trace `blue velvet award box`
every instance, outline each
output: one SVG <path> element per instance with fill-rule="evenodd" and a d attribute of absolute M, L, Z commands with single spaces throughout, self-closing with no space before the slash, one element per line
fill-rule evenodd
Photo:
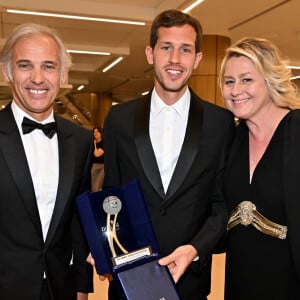
<path fill-rule="evenodd" d="M 96 192 L 86 192 L 80 195 L 76 198 L 76 202 L 81 220 L 87 239 L 91 253 L 95 261 L 95 267 L 98 274 L 112 274 L 114 280 L 119 292 L 121 299 L 128 300 L 139 300 L 143 299 L 152 300 L 180 300 L 173 281 L 167 267 L 160 266 L 157 262 L 160 256 L 159 249 L 141 190 L 137 180 L 134 180 L 123 186 Z"/>

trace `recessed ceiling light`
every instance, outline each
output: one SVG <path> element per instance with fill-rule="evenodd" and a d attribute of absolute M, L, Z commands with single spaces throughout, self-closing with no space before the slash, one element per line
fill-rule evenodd
<path fill-rule="evenodd" d="M 183 8 L 182 12 L 187 13 L 193 9 L 198 5 L 204 1 L 205 0 L 197 0 L 190 5 L 184 9 Z"/>
<path fill-rule="evenodd" d="M 112 63 L 102 70 L 102 72 L 105 72 L 112 68 L 114 66 L 122 60 L 123 60 L 123 57 L 120 57 L 118 58 L 112 62 Z"/>
<path fill-rule="evenodd" d="M 116 23 L 134 25 L 145 26 L 145 22 L 140 22 L 128 20 L 122 20 L 114 19 L 102 18 L 90 17 L 73 15 L 69 15 L 52 13 L 41 12 L 33 11 L 21 10 L 7 9 L 6 11 L 9 13 L 22 14 L 29 15 L 33 15 L 50 17 L 63 18 L 81 20 L 92 21 L 99 22 L 103 22 Z"/>
<path fill-rule="evenodd" d="M 80 54 L 98 55 L 111 55 L 111 53 L 107 52 L 92 51 L 78 50 L 67 49 L 67 52 L 71 53 Z"/>
<path fill-rule="evenodd" d="M 300 66 L 287 66 L 287 68 L 294 69 L 300 69 Z"/>

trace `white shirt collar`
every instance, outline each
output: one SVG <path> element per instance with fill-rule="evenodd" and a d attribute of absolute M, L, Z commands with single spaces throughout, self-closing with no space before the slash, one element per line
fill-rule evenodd
<path fill-rule="evenodd" d="M 150 108 L 151 113 L 154 118 L 157 117 L 164 107 L 172 107 L 178 113 L 181 118 L 185 118 L 188 114 L 188 112 L 190 104 L 190 99 L 191 95 L 189 90 L 187 87 L 185 92 L 180 99 L 170 106 L 166 105 L 159 96 L 154 87 L 151 97 L 151 110 Z"/>

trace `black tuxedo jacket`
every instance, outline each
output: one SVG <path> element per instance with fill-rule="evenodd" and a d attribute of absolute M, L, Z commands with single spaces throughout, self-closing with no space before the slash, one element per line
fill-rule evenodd
<path fill-rule="evenodd" d="M 188 122 L 184 141 L 176 167 L 166 193 L 164 191 L 156 160 L 149 135 L 149 122 L 151 95 L 112 107 L 105 121 L 104 134 L 105 162 L 105 188 L 124 184 L 135 178 L 139 179 L 144 195 L 162 255 L 167 255 L 180 245 L 191 244 L 197 249 L 200 259 L 192 264 L 178 283 L 178 288 L 183 299 L 189 300 L 205 298 L 210 289 L 211 254 L 215 246 L 225 231 L 227 219 L 227 214 L 223 198 L 214 191 L 223 169 L 228 147 L 232 137 L 234 126 L 234 119 L 230 112 L 200 99 L 192 91 Z"/>
<path fill-rule="evenodd" d="M 52 300 L 75 300 L 76 291 L 87 292 L 92 292 L 92 269 L 85 261 L 89 251 L 81 228 L 74 204 L 74 197 L 81 192 L 89 187 L 89 176 L 92 148 L 92 134 L 85 129 L 64 119 L 56 117 L 59 152 L 59 181 L 56 202 L 47 237 L 45 242 L 43 241 L 42 230 L 31 176 L 21 138 L 11 110 L 11 106 L 9 104 L 4 110 L 0 111 L 0 168 L 1 172 L 0 187 L 0 243 L 1 247 L 0 264 L 0 300 L 39 300 L 44 271 L 46 274 Z"/>

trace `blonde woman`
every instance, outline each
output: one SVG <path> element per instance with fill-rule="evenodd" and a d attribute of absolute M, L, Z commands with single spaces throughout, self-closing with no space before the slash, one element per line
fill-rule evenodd
<path fill-rule="evenodd" d="M 228 225 L 225 300 L 291 300 L 300 299 L 300 188 L 300 110 L 300 102 L 296 95 L 296 90 L 290 79 L 291 73 L 276 46 L 267 40 L 255 38 L 245 38 L 228 48 L 221 67 L 220 80 L 223 97 L 228 108 L 239 120 L 236 134 L 225 175 L 225 190 L 228 207 L 231 213 Z"/>

